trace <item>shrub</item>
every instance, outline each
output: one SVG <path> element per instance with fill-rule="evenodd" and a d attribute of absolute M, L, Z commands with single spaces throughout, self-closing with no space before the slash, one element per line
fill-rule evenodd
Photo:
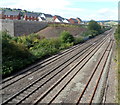
<path fill-rule="evenodd" d="M 31 53 L 38 57 L 39 58 L 46 57 L 44 56 L 49 56 L 59 51 L 60 49 L 61 44 L 60 40 L 56 38 L 57 39 L 46 39 L 40 40 L 38 44 L 34 45 L 35 46 L 30 48 Z"/>
<path fill-rule="evenodd" d="M 60 38 L 63 43 L 70 43 L 74 42 L 74 38 L 69 32 L 65 31 L 64 31 L 60 34 Z"/>
<path fill-rule="evenodd" d="M 80 36 L 81 37 L 76 37 L 74 43 L 75 44 L 83 43 L 84 42 L 84 38 Z"/>
<path fill-rule="evenodd" d="M 120 25 L 118 25 L 118 26 L 115 33 L 115 37 L 117 42 L 120 42 Z"/>
<path fill-rule="evenodd" d="M 96 21 L 92 20 L 91 20 L 88 25 L 88 29 L 90 30 L 94 30 L 98 32 L 99 35 L 102 31 L 101 27 Z"/>
<path fill-rule="evenodd" d="M 32 34 L 28 36 L 14 37 L 10 37 L 8 33 L 3 31 L 2 44 L 3 49 L 2 47 L 3 54 L 2 52 L 3 60 L 2 69 L 3 69 L 2 73 L 3 75 L 7 75 L 17 71 L 18 70 L 19 70 L 34 62 L 38 59 L 42 59 L 52 55 L 60 51 L 61 50 L 68 48 L 73 45 L 76 44 L 80 43 L 84 41 L 84 37 L 74 38 L 69 32 L 65 31 L 63 31 L 60 36 L 59 38 L 50 38 L 52 39 L 39 38 L 37 34 Z"/>
<path fill-rule="evenodd" d="M 32 62 L 36 59 L 35 56 L 33 56 L 25 46 L 21 43 L 19 43 L 19 44 L 14 41 L 15 39 L 16 41 L 15 37 L 13 41 L 12 38 L 13 37 L 11 37 L 6 33 L 5 33 L 1 35 L 3 36 L 2 39 L 2 72 L 3 76 L 9 74 L 13 72 L 13 71 L 16 72 L 16 70 L 20 69 L 24 67 Z"/>
<path fill-rule="evenodd" d="M 74 43 L 61 43 L 60 49 L 62 50 L 70 47 L 74 45 Z"/>

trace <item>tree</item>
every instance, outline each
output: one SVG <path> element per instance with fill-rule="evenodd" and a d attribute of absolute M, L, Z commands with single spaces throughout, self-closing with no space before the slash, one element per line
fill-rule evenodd
<path fill-rule="evenodd" d="M 98 34 L 100 34 L 102 30 L 101 27 L 96 21 L 92 20 L 91 20 L 88 25 L 89 30 L 93 30 L 98 32 Z"/>
<path fill-rule="evenodd" d="M 60 38 L 63 43 L 70 43 L 74 42 L 74 38 L 69 32 L 65 31 L 64 31 L 60 34 Z"/>

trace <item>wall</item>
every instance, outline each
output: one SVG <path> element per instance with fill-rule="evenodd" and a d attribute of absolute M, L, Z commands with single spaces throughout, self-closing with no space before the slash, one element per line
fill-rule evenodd
<path fill-rule="evenodd" d="M 26 35 L 37 32 L 42 29 L 46 27 L 47 25 L 47 23 L 45 22 L 31 21 L 14 21 L 14 32 L 15 36 L 19 36 L 25 34 Z"/>
<path fill-rule="evenodd" d="M 0 19 L 0 31 L 6 31 L 12 36 L 14 36 L 14 22 L 11 20 L 7 21 L 9 20 L 6 20 Z"/>
<path fill-rule="evenodd" d="M 10 36 L 17 36 L 26 35 L 37 32 L 42 29 L 46 27 L 47 25 L 47 23 L 45 22 L 31 21 L 17 20 L 4 20 L 0 19 L 0 25 L 3 27 L 1 28 L 0 29 L 1 30 L 3 31 L 6 30 L 12 35 Z"/>

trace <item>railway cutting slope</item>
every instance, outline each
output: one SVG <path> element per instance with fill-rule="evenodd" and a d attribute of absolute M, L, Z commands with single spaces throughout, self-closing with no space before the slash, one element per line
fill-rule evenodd
<path fill-rule="evenodd" d="M 20 73 L 13 76 L 7 78 L 3 80 L 1 84 L 2 88 L 1 92 L 3 96 L 3 101 L 2 105 L 13 104 L 13 103 L 18 105 L 24 103 L 31 103 L 35 105 L 39 105 L 41 103 L 51 104 L 54 103 L 74 103 L 77 105 L 81 103 L 90 103 L 88 104 L 97 103 L 102 103 L 102 97 L 104 96 L 105 85 L 108 77 L 110 61 L 114 45 L 114 39 L 113 37 L 114 29 L 112 29 L 98 36 L 93 39 L 86 41 L 85 43 L 74 46 L 62 52 L 36 64 L 26 69 Z"/>

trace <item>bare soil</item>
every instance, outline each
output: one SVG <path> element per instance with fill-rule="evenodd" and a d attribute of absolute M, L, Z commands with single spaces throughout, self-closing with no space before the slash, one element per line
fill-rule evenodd
<path fill-rule="evenodd" d="M 39 35 L 47 38 L 58 37 L 59 37 L 61 32 L 65 31 L 63 30 L 70 32 L 71 35 L 76 36 L 76 37 L 80 35 L 87 30 L 88 29 L 86 29 L 82 27 L 65 27 L 61 26 L 57 27 L 49 26 L 44 29 L 36 33 L 39 34 Z"/>

